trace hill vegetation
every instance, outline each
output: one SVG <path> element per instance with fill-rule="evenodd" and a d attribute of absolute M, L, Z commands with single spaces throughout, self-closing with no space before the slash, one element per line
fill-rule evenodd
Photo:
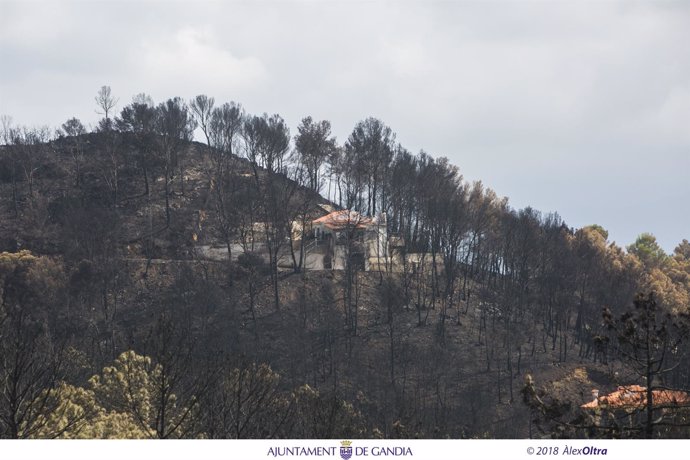
<path fill-rule="evenodd" d="M 284 438 L 411 437 L 425 438 L 575 436 L 687 437 L 690 433 L 685 408 L 646 406 L 630 430 L 630 413 L 605 423 L 580 408 L 595 387 L 607 392 L 622 384 L 690 391 L 687 331 L 690 284 L 690 243 L 685 240 L 668 256 L 649 233 L 624 249 L 608 241 L 608 232 L 597 224 L 574 230 L 558 216 L 528 208 L 517 210 L 480 182 L 468 183 L 448 160 L 406 150 L 382 121 L 370 117 L 358 123 L 342 146 L 331 134 L 330 122 L 303 118 L 293 138 L 280 115 L 248 115 L 237 102 L 217 105 L 212 97 L 199 96 L 188 103 L 177 97 L 158 104 L 141 94 L 115 114 L 117 101 L 104 86 L 95 100 L 104 117 L 91 133 L 74 117 L 55 131 L 16 127 L 4 116 L 0 157 L 0 431 L 2 437 Z M 306 270 L 310 222 L 327 208 L 351 209 L 367 216 L 387 215 L 387 233 L 399 243 L 403 253 L 424 255 L 414 264 L 404 263 L 401 270 L 364 271 L 349 258 L 344 270 Z M 208 246 L 223 247 L 225 258 L 208 257 Z M 202 132 L 204 143 L 192 142 L 193 132 Z"/>

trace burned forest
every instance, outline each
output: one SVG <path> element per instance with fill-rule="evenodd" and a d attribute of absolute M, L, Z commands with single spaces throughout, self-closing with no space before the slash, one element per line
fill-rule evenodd
<path fill-rule="evenodd" d="M 220 102 L 208 95 L 157 102 L 143 93 L 124 103 L 104 85 L 94 100 L 102 119 L 92 128 L 73 117 L 56 128 L 22 126 L 3 116 L 0 145 L 0 438 L 344 438 L 687 438 L 690 434 L 690 336 L 690 243 L 685 239 L 668 255 L 649 232 L 625 247 L 615 244 L 601 225 L 572 228 L 556 213 L 544 213 L 532 208 L 516 209 L 482 182 L 465 180 L 461 166 L 424 152 L 408 152 L 385 121 L 372 117 L 356 122 L 347 139 L 335 139 L 330 122 L 305 116 L 293 131 L 279 114 L 248 114 L 238 102 Z"/>

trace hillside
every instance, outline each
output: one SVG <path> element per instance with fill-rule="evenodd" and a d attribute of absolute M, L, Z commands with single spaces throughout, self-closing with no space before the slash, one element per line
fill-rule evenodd
<path fill-rule="evenodd" d="M 325 159 L 311 169 L 305 146 L 301 157 L 274 156 L 276 120 L 255 116 L 254 138 L 247 123 L 241 159 L 230 146 L 236 139 L 210 147 L 164 131 L 148 132 L 125 126 L 50 140 L 24 137 L 0 148 L 0 274 L 3 285 L 3 354 L 29 360 L 16 382 L 26 390 L 15 406 L 38 400 L 54 414 L 67 404 L 88 405 L 64 388 L 84 389 L 91 404 L 127 414 L 101 423 L 136 437 L 344 437 L 503 438 L 603 435 L 574 429 L 541 433 L 533 421 L 541 416 L 522 401 L 527 375 L 544 396 L 571 404 L 554 418 L 582 419 L 578 406 L 590 400 L 590 389 L 609 391 L 622 384 L 645 383 L 625 355 L 625 346 L 604 323 L 603 308 L 614 318 L 632 309 L 636 292 L 655 290 L 660 313 L 686 314 L 690 255 L 685 241 L 673 256 L 664 255 L 652 239 L 641 239 L 627 251 L 608 243 L 606 231 L 598 226 L 572 230 L 556 215 L 543 215 L 532 209 L 516 211 L 480 183 L 466 184 L 453 164 L 390 146 L 389 155 L 373 156 L 365 140 L 377 135 L 371 118 L 356 128 L 339 160 Z M 400 244 L 399 269 L 366 270 L 355 262 L 355 238 L 339 232 L 346 255 L 343 269 L 309 269 L 302 261 L 315 236 L 309 222 L 340 206 L 370 216 L 387 215 L 385 245 Z M 74 436 L 73 427 L 46 428 L 45 415 L 3 407 L 3 437 Z M 150 425 L 128 412 L 134 404 L 113 396 L 135 382 L 155 396 L 146 405 Z M 673 388 L 690 389 L 690 366 L 679 365 L 657 379 Z M 328 200 L 318 194 L 319 178 L 330 161 L 332 187 Z M 681 330 L 672 359 L 685 363 L 688 343 Z M 125 378 L 116 386 L 103 368 L 114 365 Z M 100 437 L 107 434 L 83 431 L 79 436 Z M 167 421 L 154 417 L 168 411 Z"/>

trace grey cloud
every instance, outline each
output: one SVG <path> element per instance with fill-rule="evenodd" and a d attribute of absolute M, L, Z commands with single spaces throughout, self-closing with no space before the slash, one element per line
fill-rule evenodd
<path fill-rule="evenodd" d="M 0 26 L 0 112 L 12 114 L 18 123 L 57 125 L 73 115 L 95 123 L 93 96 L 100 85 L 109 84 L 124 103 L 136 93 L 148 92 L 158 101 L 174 95 L 188 98 L 203 91 L 224 100 L 238 100 L 251 112 L 280 113 L 294 128 L 303 116 L 330 119 L 341 143 L 358 120 L 370 115 L 380 117 L 394 129 L 405 147 L 450 157 L 470 180 L 480 179 L 501 194 L 510 196 L 514 206 L 533 206 L 544 211 L 556 210 L 573 226 L 599 222 L 619 244 L 628 244 L 640 231 L 653 231 L 667 250 L 690 235 L 690 218 L 679 211 L 687 206 L 690 190 L 686 175 L 690 142 L 690 56 L 684 49 L 690 41 L 690 5 L 680 2 L 339 2 L 99 2 L 1 3 Z"/>

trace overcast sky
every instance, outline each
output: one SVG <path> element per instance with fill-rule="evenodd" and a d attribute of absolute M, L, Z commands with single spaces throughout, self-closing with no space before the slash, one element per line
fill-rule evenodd
<path fill-rule="evenodd" d="M 398 141 L 414 153 L 422 149 L 436 157 L 445 156 L 458 166 L 468 181 L 481 180 L 517 208 L 530 205 L 544 212 L 557 211 L 571 227 L 597 223 L 609 230 L 610 239 L 627 246 L 641 231 L 653 232 L 668 252 L 690 234 L 690 2 L 467 2 L 269 1 L 237 2 L 0 2 L 0 114 L 11 114 L 16 124 L 57 126 L 73 115 L 90 124 L 96 123 L 94 96 L 101 85 L 109 85 L 123 107 L 139 92 L 149 93 L 157 103 L 173 95 L 188 99 L 201 92 L 215 97 L 217 102 L 238 101 L 251 113 L 280 113 L 294 132 L 303 116 L 330 120 L 339 142 L 344 142 L 356 122 L 371 115 L 380 118 L 396 132 Z"/>

